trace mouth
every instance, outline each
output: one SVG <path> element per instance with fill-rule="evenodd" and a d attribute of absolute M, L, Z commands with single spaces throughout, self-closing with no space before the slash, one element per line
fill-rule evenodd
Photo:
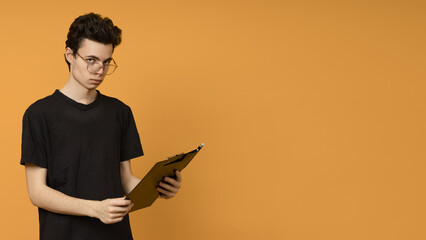
<path fill-rule="evenodd" d="M 89 79 L 96 84 L 100 84 L 102 81 L 103 80 L 93 79 Z"/>

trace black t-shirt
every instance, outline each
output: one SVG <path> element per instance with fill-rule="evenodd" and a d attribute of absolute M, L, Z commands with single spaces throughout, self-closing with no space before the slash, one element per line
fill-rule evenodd
<path fill-rule="evenodd" d="M 101 200 L 112 198 L 122 197 L 124 193 L 122 188 L 120 174 L 120 162 L 144 155 L 131 108 L 119 100 L 102 94 L 97 90 L 97 98 L 91 103 L 86 105 L 75 101 L 56 89 L 53 94 L 37 101 L 28 107 L 23 117 L 21 164 L 31 163 L 47 169 L 47 185 L 69 196 L 91 200 Z M 92 239 L 133 239 L 128 214 L 121 222 L 113 224 L 105 224 L 96 218 L 58 214 L 39 208 L 40 239 Z"/>

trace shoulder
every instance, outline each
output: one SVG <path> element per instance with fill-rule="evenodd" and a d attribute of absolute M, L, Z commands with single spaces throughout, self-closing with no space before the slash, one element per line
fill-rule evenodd
<path fill-rule="evenodd" d="M 50 109 L 52 108 L 52 107 L 56 102 L 53 95 L 48 95 L 50 96 L 47 96 L 37 100 L 31 104 L 29 106 L 25 111 L 24 115 L 41 116 Z"/>
<path fill-rule="evenodd" d="M 103 99 L 105 103 L 111 105 L 109 106 L 114 107 L 125 111 L 131 108 L 130 107 L 130 106 L 126 104 L 126 103 L 119 99 L 114 97 L 102 94 Z"/>

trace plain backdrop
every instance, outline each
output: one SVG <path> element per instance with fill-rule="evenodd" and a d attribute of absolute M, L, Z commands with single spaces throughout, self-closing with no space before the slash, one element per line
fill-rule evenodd
<path fill-rule="evenodd" d="M 192 150 L 202 142 L 207 144 L 183 173 L 183 188 L 173 200 L 160 199 L 151 207 L 131 214 L 131 223 L 135 239 L 219 239 L 362 240 L 425 239 L 426 214 L 425 201 L 426 85 L 425 78 L 426 2 L 413 0 L 281 1 L 260 0 L 222 1 L 167 0 L 153 1 L 45 1 L 5 1 L 0 7 L 1 141 L 2 164 L 0 177 L 1 191 L 0 239 L 38 239 L 38 209 L 30 204 L 26 189 L 24 167 L 19 165 L 23 114 L 30 104 L 62 88 L 68 77 L 68 70 L 63 56 L 68 29 L 73 20 L 80 15 L 93 12 L 109 17 L 123 30 L 123 43 L 116 48 L 113 56 L 120 68 L 112 75 L 107 77 L 98 89 L 104 94 L 120 99 L 132 108 L 146 156 L 132 160 L 133 172 L 142 178 L 155 162 L 177 153 Z"/>

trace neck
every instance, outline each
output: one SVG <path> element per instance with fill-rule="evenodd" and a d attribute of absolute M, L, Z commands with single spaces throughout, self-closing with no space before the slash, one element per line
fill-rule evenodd
<path fill-rule="evenodd" d="M 69 80 L 60 90 L 63 94 L 77 102 L 84 104 L 89 104 L 95 100 L 97 96 L 97 94 L 96 89 L 88 89 L 83 86 L 79 84 L 76 84 Z"/>

